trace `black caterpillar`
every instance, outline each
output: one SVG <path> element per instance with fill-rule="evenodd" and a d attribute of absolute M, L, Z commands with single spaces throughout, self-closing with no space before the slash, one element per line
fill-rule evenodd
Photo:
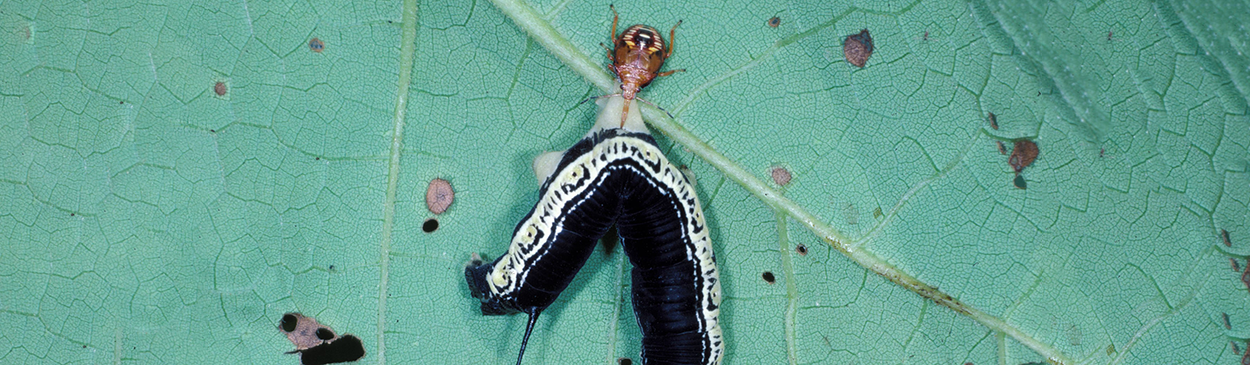
<path fill-rule="evenodd" d="M 521 312 L 530 315 L 517 363 L 519 365 L 537 317 L 564 290 L 589 257 L 598 239 L 615 223 L 625 251 L 632 264 L 632 302 L 642 335 L 642 364 L 720 364 L 724 346 L 718 320 L 721 291 L 713 252 L 699 201 L 687 177 L 662 154 L 649 134 L 614 128 L 593 132 L 568 150 L 540 189 L 540 202 L 517 224 L 508 252 L 491 263 L 466 267 L 465 274 L 473 296 L 480 299 L 482 314 L 491 315 Z"/>

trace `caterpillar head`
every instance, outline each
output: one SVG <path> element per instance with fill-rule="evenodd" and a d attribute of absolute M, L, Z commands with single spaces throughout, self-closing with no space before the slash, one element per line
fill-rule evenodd
<path fill-rule="evenodd" d="M 480 258 L 475 257 L 465 268 L 465 277 L 469 287 L 471 294 L 474 298 L 478 298 L 481 302 L 481 312 L 485 315 L 500 315 L 514 313 L 517 311 L 504 305 L 500 298 L 491 292 L 488 281 L 488 277 L 494 267 L 494 263 L 483 263 Z"/>

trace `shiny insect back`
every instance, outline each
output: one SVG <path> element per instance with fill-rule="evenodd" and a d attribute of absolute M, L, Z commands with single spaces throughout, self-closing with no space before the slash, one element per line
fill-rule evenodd
<path fill-rule="evenodd" d="M 588 136 L 563 154 L 556 167 L 543 171 L 536 167 L 536 173 L 545 180 L 536 207 L 518 224 L 507 253 L 490 263 L 466 267 L 466 277 L 473 295 L 481 300 L 484 315 L 520 311 L 531 315 L 521 353 L 538 315 L 555 300 L 588 258 L 598 240 L 612 223 L 617 225 L 622 246 L 633 264 L 633 304 L 643 336 L 642 363 L 719 364 L 725 347 L 718 320 L 721 295 L 719 276 L 705 220 L 695 191 L 683 173 L 664 156 L 635 114 L 626 129 L 616 128 L 616 112 L 626 102 L 620 97 L 611 98 L 597 125 Z"/>
<path fill-rule="evenodd" d="M 618 36 L 616 32 L 619 15 L 610 4 L 614 17 L 611 35 L 615 48 L 608 50 L 607 55 L 611 63 L 610 67 L 620 80 L 622 93 L 608 96 L 621 95 L 626 100 L 621 117 L 621 126 L 624 126 L 625 120 L 629 113 L 630 102 L 636 99 L 644 102 L 651 103 L 636 96 L 638 91 L 651 83 L 654 78 L 666 76 L 686 70 L 681 69 L 659 72 L 665 61 L 673 52 L 672 44 L 666 42 L 656 28 L 641 23 L 628 27 Z M 676 27 L 681 24 L 680 19 L 670 30 L 670 41 L 674 40 Z"/>

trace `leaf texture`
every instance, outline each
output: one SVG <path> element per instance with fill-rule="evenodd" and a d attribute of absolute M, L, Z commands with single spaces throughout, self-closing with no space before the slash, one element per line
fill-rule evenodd
<path fill-rule="evenodd" d="M 597 110 L 583 100 L 601 92 L 487 2 L 279 2 L 0 2 L 0 327 L 0 363 L 299 363 L 276 324 L 283 313 L 297 311 L 364 340 L 368 354 L 360 363 L 511 363 L 524 328 L 524 316 L 482 317 L 461 276 L 471 253 L 500 256 L 513 229 L 538 196 L 529 161 L 543 151 L 565 149 L 584 134 Z M 682 19 L 666 69 L 688 70 L 656 81 L 640 94 L 673 114 L 680 125 L 763 180 L 774 166 L 789 169 L 794 180 L 777 189 L 846 236 L 850 244 L 1059 350 L 1081 364 L 1236 364 L 1250 334 L 1250 294 L 1229 259 L 1245 269 L 1250 248 L 1250 35 L 1246 2 L 1130 1 L 1033 3 L 974 0 L 966 2 L 618 2 L 622 28 L 638 22 L 666 29 Z M 681 146 L 659 136 L 671 159 L 690 168 L 703 200 L 722 272 L 728 364 L 990 364 L 1046 361 L 1031 349 L 862 268 Z M 613 363 L 622 356 L 638 360 L 639 336 L 629 303 L 629 265 L 619 247 L 604 246 L 538 323 L 525 363 Z M 529 3 L 542 21 L 601 64 L 612 19 L 606 2 L 546 1 Z M 1028 189 L 1013 187 L 1014 172 L 995 142 L 1036 141 L 1041 154 L 1022 174 Z M 864 68 L 853 67 L 842 58 L 843 37 L 869 29 L 876 47 Z M 451 181 L 456 200 L 444 215 L 433 216 L 423 203 L 427 184 L 436 177 Z M 421 229 L 431 217 L 440 221 L 436 232 Z"/>

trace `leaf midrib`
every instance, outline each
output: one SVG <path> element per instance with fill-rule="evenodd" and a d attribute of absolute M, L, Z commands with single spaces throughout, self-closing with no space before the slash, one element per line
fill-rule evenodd
<path fill-rule="evenodd" d="M 399 72 L 389 154 L 386 196 L 383 208 L 383 224 L 379 249 L 379 288 L 378 292 L 376 357 L 378 364 L 385 364 L 385 327 L 387 320 L 387 302 L 389 282 L 389 262 L 390 250 L 393 239 L 395 207 L 403 145 L 403 135 L 409 91 L 411 85 L 412 73 L 415 62 L 415 51 L 418 6 L 416 0 L 405 0 L 402 9 L 402 30 Z"/>

